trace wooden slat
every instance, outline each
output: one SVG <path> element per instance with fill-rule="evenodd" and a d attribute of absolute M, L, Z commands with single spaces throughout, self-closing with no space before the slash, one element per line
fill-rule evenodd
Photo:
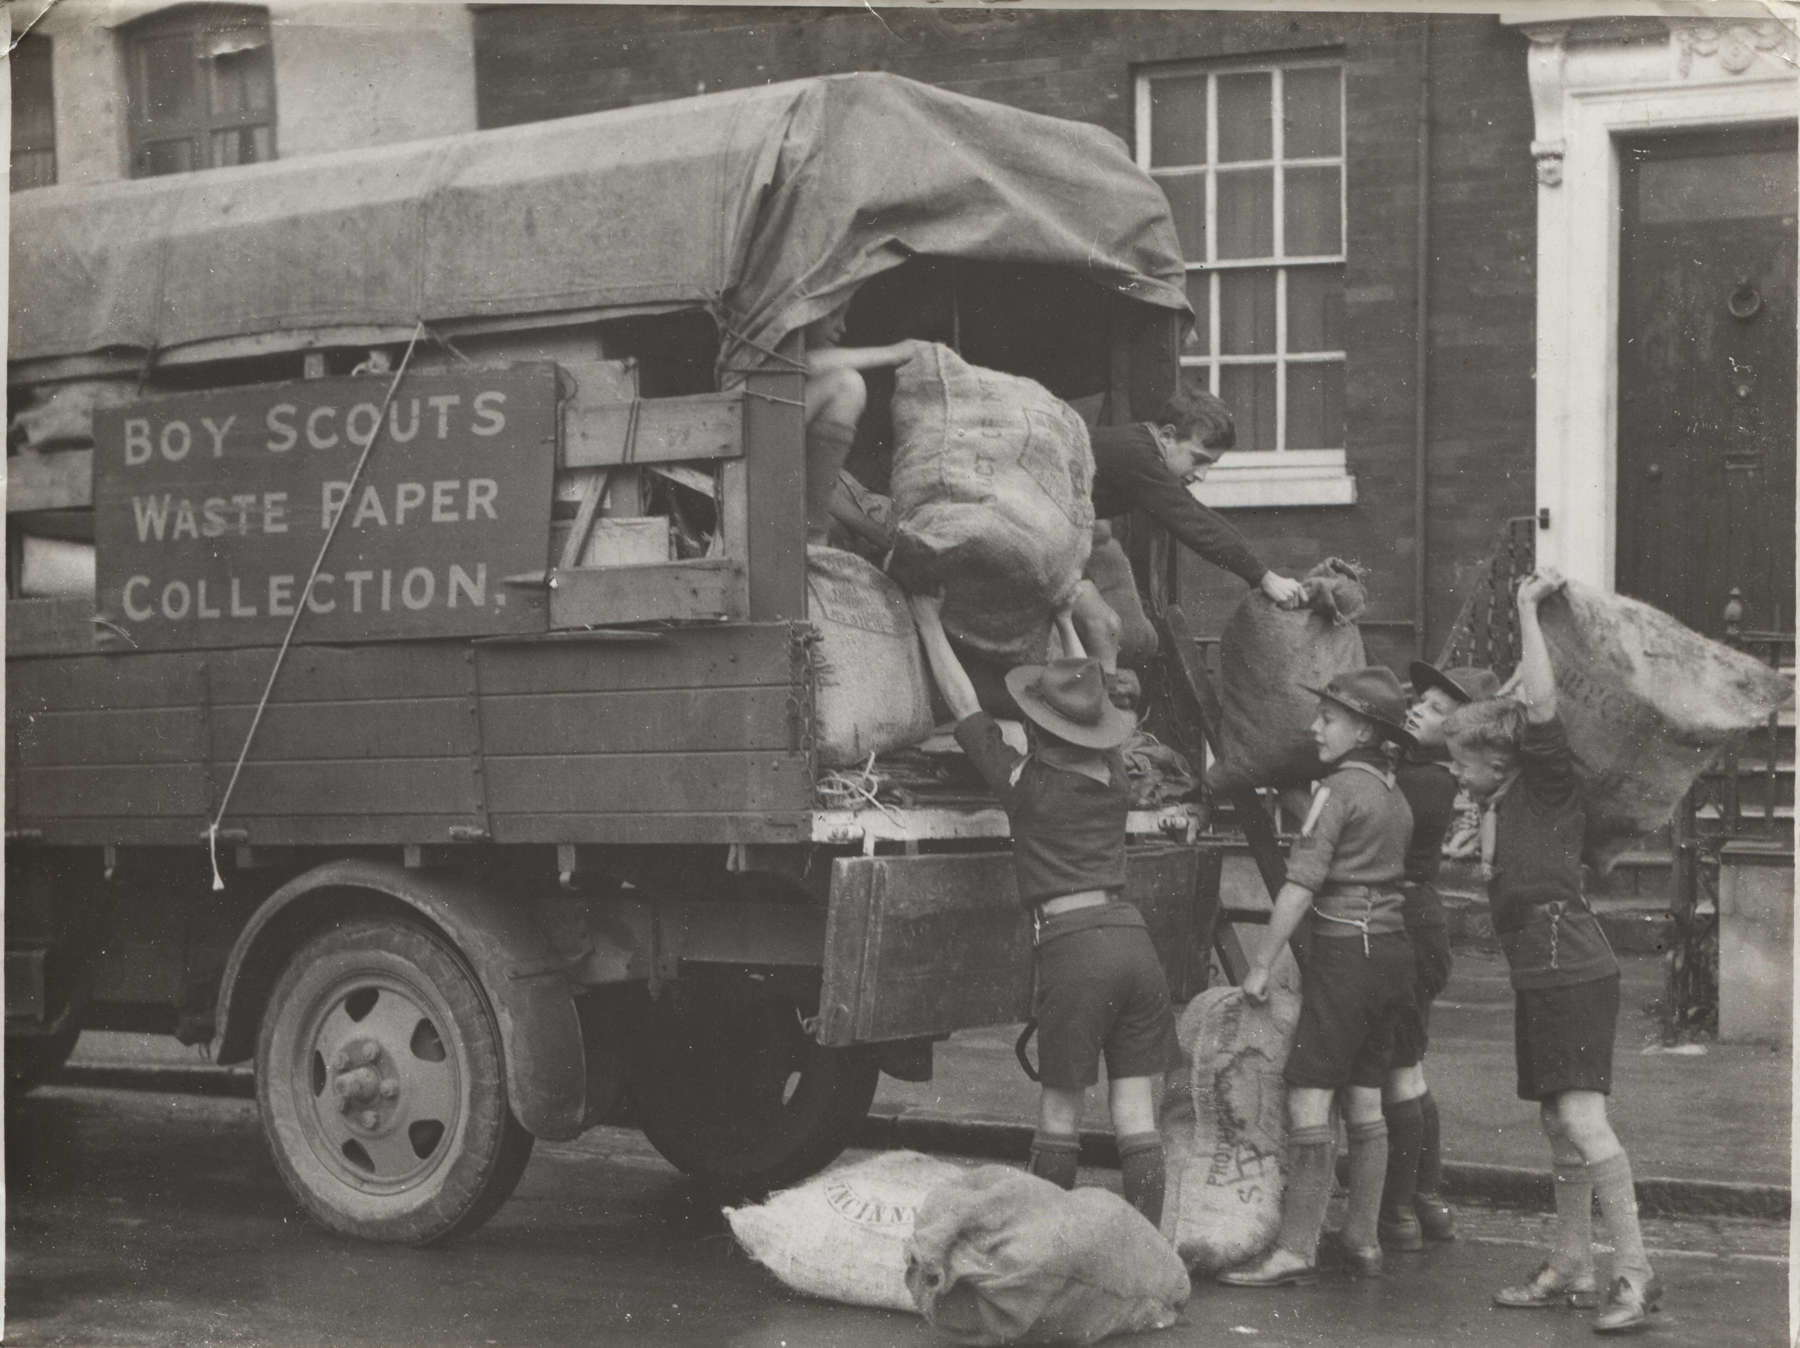
<path fill-rule="evenodd" d="M 470 717 L 466 700 L 445 697 L 272 705 L 265 711 L 247 762 L 302 762 L 313 760 L 448 758 L 465 755 Z M 251 724 L 253 707 L 214 707 L 211 723 L 210 757 L 228 775 Z"/>
<path fill-rule="evenodd" d="M 489 755 L 659 752 L 686 745 L 725 750 L 787 750 L 792 733 L 784 687 L 753 689 L 579 693 L 484 698 L 482 713 L 483 745 Z"/>
<path fill-rule="evenodd" d="M 273 703 L 380 700 L 398 697 L 442 697 L 463 695 L 468 687 L 467 663 L 473 658 L 466 641 L 418 642 L 411 641 L 350 646 L 292 646 L 283 662 L 272 698 Z M 209 653 L 214 705 L 254 705 L 262 694 L 276 655 L 276 648 L 260 647 Z"/>
<path fill-rule="evenodd" d="M 659 620 L 697 620 L 743 618 L 747 610 L 747 589 L 743 565 L 729 559 L 705 559 L 650 566 L 579 569 L 557 572 L 555 589 L 550 592 L 550 624 L 552 629 L 610 625 Z"/>
<path fill-rule="evenodd" d="M 475 647 L 483 696 L 530 693 L 757 686 L 787 687 L 791 678 L 789 651 L 790 631 L 786 624 L 732 624 L 666 630 L 655 641 L 597 648 L 586 642 L 484 643 Z"/>
<path fill-rule="evenodd" d="M 628 815 L 579 812 L 492 814 L 493 839 L 498 843 L 567 843 L 627 845 L 681 844 L 686 845 L 744 842 L 792 843 L 802 839 L 806 816 L 802 807 L 784 813 L 692 812 L 650 812 Z"/>
<path fill-rule="evenodd" d="M 228 822 L 261 815 L 302 816 L 318 811 L 366 813 L 370 815 L 452 813 L 473 816 L 479 808 L 476 778 L 466 757 L 453 759 L 347 760 L 292 763 L 246 763 L 230 801 L 226 816 Z"/>
<path fill-rule="evenodd" d="M 26 823 L 45 818 L 109 815 L 134 815 L 162 818 L 204 815 L 209 801 L 205 777 L 197 760 L 190 765 L 129 765 L 25 767 L 16 786 L 21 795 L 20 818 Z"/>
<path fill-rule="evenodd" d="M 806 488 L 804 430 L 803 379 L 798 372 L 768 371 L 747 377 L 744 442 L 758 469 L 748 480 L 749 615 L 760 621 L 804 619 L 806 610 L 805 555 Z M 781 354 L 797 360 L 801 353 L 798 340 L 783 343 Z"/>
<path fill-rule="evenodd" d="M 82 449 L 16 455 L 6 459 L 6 509 L 8 514 L 29 511 L 90 507 L 92 503 L 92 450 Z"/>
<path fill-rule="evenodd" d="M 563 424 L 562 466 L 571 469 L 619 465 L 735 458 L 743 454 L 743 395 L 735 392 L 637 401 L 636 427 L 632 427 L 632 402 L 615 402 L 565 408 Z"/>
<path fill-rule="evenodd" d="M 120 657 L 90 655 L 80 658 L 21 660 L 9 663 L 6 670 L 8 706 L 11 713 L 40 711 L 200 705 L 205 697 L 204 669 L 201 657 L 188 653 L 143 653 Z"/>
<path fill-rule="evenodd" d="M 18 719 L 20 767 L 71 765 L 89 766 L 197 763 L 204 746 L 204 716 L 199 707 L 113 710 L 52 711 Z"/>
<path fill-rule="evenodd" d="M 810 803 L 811 782 L 803 756 L 765 751 L 761 752 L 511 756 L 487 755 L 485 764 L 489 805 L 494 814 L 595 812 L 623 814 L 674 811 L 716 812 L 797 809 Z"/>
<path fill-rule="evenodd" d="M 53 598 L 8 600 L 6 619 L 6 653 L 8 657 L 87 654 L 116 645 L 124 649 L 128 643 L 111 639 L 104 648 L 95 635 L 106 630 L 93 622 L 95 603 L 90 597 L 59 597 Z"/>

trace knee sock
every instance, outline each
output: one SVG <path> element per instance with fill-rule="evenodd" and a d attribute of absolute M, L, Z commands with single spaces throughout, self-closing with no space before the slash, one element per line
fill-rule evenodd
<path fill-rule="evenodd" d="M 806 434 L 806 513 L 809 538 L 822 540 L 829 528 L 831 502 L 838 485 L 838 475 L 852 446 L 857 429 L 855 425 L 820 419 L 809 425 Z"/>
<path fill-rule="evenodd" d="M 1422 1125 L 1420 1103 L 1416 1098 L 1383 1105 L 1383 1117 L 1387 1128 L 1388 1146 L 1385 1180 L 1381 1199 L 1382 1211 L 1392 1218 L 1413 1216 L 1413 1198 L 1418 1188 Z"/>
<path fill-rule="evenodd" d="M 1644 1287 L 1652 1275 L 1639 1224 L 1638 1211 L 1630 1164 L 1626 1155 L 1622 1152 L 1586 1167 L 1615 1251 L 1610 1277 L 1627 1276 L 1636 1287 Z"/>
<path fill-rule="evenodd" d="M 1291 1129 L 1287 1144 L 1287 1173 L 1282 1205 L 1279 1246 L 1311 1263 L 1316 1261 L 1318 1243 L 1330 1198 L 1334 1157 L 1334 1139 L 1329 1127 Z"/>
<path fill-rule="evenodd" d="M 1438 1109 L 1431 1093 L 1428 1089 L 1418 1100 L 1421 1124 L 1416 1190 L 1418 1194 L 1440 1196 L 1442 1184 L 1442 1158 Z M 1390 1138 L 1392 1135 L 1392 1126 L 1390 1121 Z"/>
<path fill-rule="evenodd" d="M 1346 1218 L 1342 1236 L 1346 1245 L 1352 1248 L 1371 1248 L 1378 1244 L 1377 1224 L 1384 1180 L 1388 1165 L 1388 1131 L 1385 1121 L 1378 1119 L 1373 1121 L 1347 1124 L 1350 1178 Z"/>
<path fill-rule="evenodd" d="M 1160 1133 L 1147 1131 L 1120 1136 L 1116 1141 L 1120 1159 L 1123 1198 L 1160 1229 L 1166 1181 L 1165 1159 L 1162 1139 Z"/>
<path fill-rule="evenodd" d="M 1073 1134 L 1049 1134 L 1039 1131 L 1034 1133 L 1031 1145 L 1028 1172 L 1051 1182 L 1066 1190 L 1073 1189 L 1076 1181 L 1079 1152 L 1079 1138 Z"/>
<path fill-rule="evenodd" d="M 1559 1272 L 1574 1278 L 1590 1274 L 1593 1268 L 1592 1239 L 1592 1213 L 1595 1185 L 1588 1166 L 1584 1162 L 1555 1158 L 1553 1166 L 1555 1221 L 1552 1250 L 1548 1263 Z"/>

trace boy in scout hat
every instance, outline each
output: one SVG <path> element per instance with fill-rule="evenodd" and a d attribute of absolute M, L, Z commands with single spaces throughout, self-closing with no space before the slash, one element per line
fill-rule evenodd
<path fill-rule="evenodd" d="M 1280 1235 L 1274 1249 L 1253 1264 L 1219 1274 L 1221 1282 L 1264 1288 L 1312 1281 L 1317 1277 L 1317 1248 L 1331 1191 L 1335 1150 L 1328 1117 L 1334 1096 L 1342 1105 L 1350 1146 L 1349 1212 L 1343 1232 L 1345 1259 L 1352 1273 L 1373 1277 L 1382 1271 L 1377 1222 L 1387 1160 L 1387 1133 L 1381 1101 L 1394 1027 L 1411 1003 L 1415 956 L 1404 928 L 1401 884 L 1413 817 L 1383 749 L 1384 740 L 1408 746 L 1405 699 L 1393 672 L 1376 666 L 1338 675 L 1316 692 L 1321 701 L 1311 729 L 1321 760 L 1333 770 L 1317 785 L 1305 823 L 1290 852 L 1286 880 L 1277 896 L 1266 939 L 1242 986 L 1246 999 L 1265 1002 L 1273 963 L 1310 913 L 1309 941 L 1302 965 L 1301 1015 L 1284 1073 L 1288 1088 L 1289 1145 Z"/>
<path fill-rule="evenodd" d="M 954 736 L 1008 813 L 1019 899 L 1031 916 L 1034 953 L 1033 1013 L 1038 1025 L 1040 1108 L 1028 1169 L 1066 1189 L 1076 1182 L 1080 1115 L 1104 1054 L 1124 1199 L 1159 1226 L 1167 1172 L 1157 1117 L 1157 1086 L 1181 1055 L 1165 975 L 1140 913 L 1124 897 L 1129 786 L 1120 747 L 1136 728 L 1133 716 L 1112 703 L 1100 661 L 1084 656 L 1068 610 L 1057 621 L 1066 657 L 1010 670 L 1005 683 L 1028 722 L 1030 753 L 1022 755 L 1005 742 L 995 719 L 980 710 L 977 695 L 942 628 L 939 597 L 913 596 L 911 601 L 923 646 L 941 692 L 957 720 Z"/>

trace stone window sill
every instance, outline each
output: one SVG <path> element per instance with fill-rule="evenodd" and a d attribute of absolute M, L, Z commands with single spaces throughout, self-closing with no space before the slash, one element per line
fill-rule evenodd
<path fill-rule="evenodd" d="M 1189 488 L 1193 495 L 1204 504 L 1215 509 L 1288 507 L 1348 506 L 1356 503 L 1356 478 L 1348 472 L 1343 450 L 1300 450 L 1277 452 L 1227 452 L 1210 468 L 1205 478 Z"/>

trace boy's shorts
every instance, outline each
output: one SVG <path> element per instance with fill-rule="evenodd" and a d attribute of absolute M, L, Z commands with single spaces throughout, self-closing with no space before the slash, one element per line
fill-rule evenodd
<path fill-rule="evenodd" d="M 1396 1024 L 1411 1007 L 1415 965 L 1412 945 L 1403 932 L 1370 936 L 1366 955 L 1362 938 L 1313 933 L 1302 968 L 1302 1006 L 1295 1041 L 1284 1070 L 1284 1079 L 1291 1087 L 1333 1089 L 1346 1086 L 1381 1087 L 1388 1070 Z"/>
<path fill-rule="evenodd" d="M 1517 1070 L 1517 1093 L 1520 1099 L 1542 1101 L 1567 1090 L 1588 1090 L 1610 1094 L 1614 1043 L 1620 996 L 1620 977 L 1616 974 L 1569 986 L 1515 990 L 1515 1046 Z"/>
<path fill-rule="evenodd" d="M 1165 973 L 1139 913 L 1128 903 L 1116 901 L 1046 919 L 1036 952 L 1036 985 L 1033 1014 L 1038 1023 L 1040 1084 L 1059 1089 L 1082 1089 L 1098 1081 L 1098 1062 L 1104 1053 L 1109 1080 L 1160 1075 L 1181 1061 Z"/>
<path fill-rule="evenodd" d="M 1428 1048 L 1429 1014 L 1433 998 L 1426 994 L 1422 986 L 1414 983 L 1414 1005 L 1396 1016 L 1389 1065 L 1389 1071 L 1420 1065 Z"/>

